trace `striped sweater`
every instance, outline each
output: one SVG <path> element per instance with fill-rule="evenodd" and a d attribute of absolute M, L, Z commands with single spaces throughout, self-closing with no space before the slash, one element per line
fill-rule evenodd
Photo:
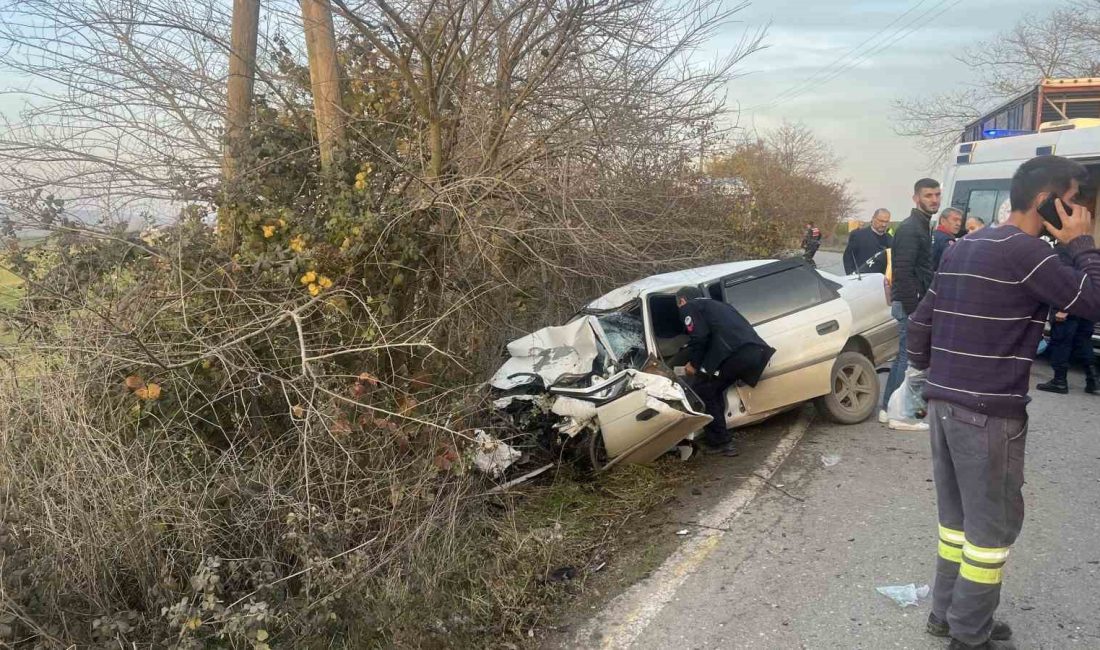
<path fill-rule="evenodd" d="M 945 253 L 931 288 L 909 320 L 907 349 L 912 367 L 929 370 L 925 398 L 952 402 L 988 415 L 1015 418 L 1026 417 L 1030 372 L 1051 306 L 1089 320 L 1100 320 L 1100 256 L 1092 237 L 1084 236 L 1072 241 L 1064 251 L 1074 264 L 1068 266 L 1049 245 L 1011 225 L 985 229 L 961 239 Z"/>

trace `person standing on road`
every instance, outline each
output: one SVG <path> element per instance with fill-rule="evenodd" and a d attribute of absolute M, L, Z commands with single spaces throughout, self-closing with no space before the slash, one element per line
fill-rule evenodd
<path fill-rule="evenodd" d="M 947 208 L 941 212 L 938 225 L 932 236 L 932 272 L 938 270 L 943 254 L 950 246 L 954 245 L 961 228 L 963 215 L 962 211 L 955 208 Z"/>
<path fill-rule="evenodd" d="M 894 429 L 913 430 L 927 430 L 927 423 L 921 422 L 914 424 L 898 421 L 889 421 L 887 411 L 890 398 L 903 381 L 908 362 L 907 347 L 908 316 L 913 313 L 931 284 L 933 276 L 930 228 L 931 217 L 939 210 L 941 201 L 941 188 L 938 182 L 929 178 L 922 178 L 915 183 L 913 200 L 915 205 L 909 216 L 898 228 L 894 235 L 892 254 L 892 296 L 891 315 L 897 321 L 899 337 L 899 350 L 890 371 L 878 420 Z"/>
<path fill-rule="evenodd" d="M 884 208 L 878 208 L 873 214 L 869 228 L 860 228 L 850 234 L 847 245 L 843 254 L 844 274 L 848 275 L 858 272 L 880 273 L 885 274 L 887 266 L 886 250 L 892 246 L 893 236 L 888 232 L 891 216 L 889 211 Z"/>
<path fill-rule="evenodd" d="M 677 302 L 686 332 L 690 338 L 686 352 L 689 359 L 684 368 L 687 375 L 695 378 L 692 388 L 704 403 L 706 411 L 712 418 L 705 429 L 705 453 L 718 453 L 732 457 L 738 453 L 726 425 L 725 393 L 738 380 L 755 387 L 775 351 L 764 342 L 745 318 L 732 306 L 720 301 L 704 298 L 698 287 L 684 287 L 677 292 Z"/>
<path fill-rule="evenodd" d="M 1091 235 L 1091 213 L 1073 200 L 1088 171 L 1078 163 L 1058 156 L 1040 156 L 1022 164 L 1013 177 L 1010 193 L 1011 213 L 1006 223 L 962 239 L 946 253 L 932 287 L 910 319 L 909 362 L 916 369 L 929 371 L 924 395 L 928 399 L 933 467 L 939 519 L 939 551 L 932 607 L 926 629 L 930 634 L 951 637 L 951 650 L 975 649 L 1012 650 L 1010 627 L 992 618 L 1000 600 L 1003 567 L 1022 526 L 1024 507 L 1022 495 L 1030 373 L 1049 307 L 1092 320 L 1100 318 L 1100 254 Z M 1055 205 L 1063 224 L 1058 230 L 1042 219 L 1037 208 L 1052 195 L 1061 199 Z M 1061 264 L 1056 253 L 1038 237 L 1046 231 L 1060 241 L 1073 265 Z"/>
<path fill-rule="evenodd" d="M 1075 356 L 1084 362 L 1086 378 L 1085 393 L 1096 394 L 1100 391 L 1098 385 L 1095 365 L 1096 361 L 1091 338 L 1097 323 L 1059 310 L 1051 309 L 1050 362 L 1055 375 L 1051 381 L 1036 385 L 1037 390 L 1059 394 L 1069 394 L 1068 373 L 1070 362 Z M 1057 246 L 1062 262 L 1073 265 L 1064 246 Z"/>
<path fill-rule="evenodd" d="M 810 264 L 816 268 L 816 264 L 814 261 L 814 257 L 820 246 L 822 234 L 819 228 L 812 222 L 807 222 L 802 243 L 802 247 L 804 251 L 804 257 Z"/>

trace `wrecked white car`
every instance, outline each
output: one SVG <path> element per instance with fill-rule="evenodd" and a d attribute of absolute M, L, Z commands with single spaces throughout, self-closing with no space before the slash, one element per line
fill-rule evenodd
<path fill-rule="evenodd" d="M 617 289 L 589 303 L 573 320 L 563 326 L 544 328 L 508 345 L 509 358 L 491 379 L 495 408 L 520 430 L 537 435 L 542 447 L 579 458 L 596 469 L 605 469 L 619 463 L 649 463 L 710 422 L 681 372 L 687 340 L 674 296 L 680 287 L 697 286 L 713 299 L 725 301 L 738 309 L 776 352 L 756 387 L 737 384 L 726 393 L 726 424 L 731 428 L 746 426 L 810 400 L 830 419 L 844 424 L 865 421 L 876 409 L 880 389 L 875 367 L 892 359 L 897 349 L 897 327 L 890 314 L 883 275 L 840 277 L 812 269 L 799 259 L 743 261 L 652 276 Z"/>

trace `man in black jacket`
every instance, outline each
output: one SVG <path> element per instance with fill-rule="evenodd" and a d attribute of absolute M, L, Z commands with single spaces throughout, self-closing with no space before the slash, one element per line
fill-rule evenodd
<path fill-rule="evenodd" d="M 729 456 L 738 455 L 726 425 L 725 392 L 738 380 L 755 387 L 775 351 L 762 340 L 747 320 L 733 307 L 723 302 L 705 298 L 697 287 L 684 287 L 677 292 L 677 301 L 685 330 L 690 338 L 686 352 L 689 359 L 685 366 L 685 373 L 696 378 L 692 388 L 703 402 L 712 420 L 705 429 L 706 453 L 719 453 Z"/>
<path fill-rule="evenodd" d="M 879 420 L 895 429 L 928 430 L 928 424 L 922 422 L 914 425 L 902 422 L 888 421 L 887 410 L 890 397 L 901 384 L 908 366 L 907 337 L 908 316 L 916 310 L 919 303 L 931 285 L 933 275 L 930 224 L 931 218 L 939 209 L 941 201 L 941 188 L 938 182 L 929 178 L 923 178 L 915 183 L 913 199 L 916 206 L 894 234 L 892 258 L 892 299 L 891 312 L 898 324 L 899 340 L 899 351 L 891 369 L 885 390 Z"/>
<path fill-rule="evenodd" d="M 889 211 L 884 208 L 879 208 L 874 212 L 869 228 L 860 228 L 849 235 L 848 243 L 843 254 L 843 263 L 846 274 L 861 273 L 885 273 L 887 266 L 886 250 L 891 248 L 893 238 L 888 231 L 891 215 Z"/>

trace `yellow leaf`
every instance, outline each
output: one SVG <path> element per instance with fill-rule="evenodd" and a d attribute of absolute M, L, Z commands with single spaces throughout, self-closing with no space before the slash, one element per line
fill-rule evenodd
<path fill-rule="evenodd" d="M 300 279 L 301 284 L 306 285 L 310 284 L 316 281 L 317 276 L 314 271 L 309 271 L 303 275 Z"/>
<path fill-rule="evenodd" d="M 197 617 L 192 617 L 185 622 L 185 626 L 187 629 L 194 630 L 198 629 L 202 624 L 201 618 Z"/>
<path fill-rule="evenodd" d="M 256 633 L 256 639 L 261 642 L 266 641 L 269 636 L 268 632 L 263 629 L 259 629 Z"/>
<path fill-rule="evenodd" d="M 134 391 L 134 394 L 140 399 L 150 401 L 158 399 L 161 394 L 161 389 L 159 385 L 155 383 L 150 383 L 145 385 L 145 386 Z"/>
<path fill-rule="evenodd" d="M 318 296 L 321 291 L 321 287 L 316 284 L 311 283 L 308 287 L 309 294 L 313 296 Z"/>
<path fill-rule="evenodd" d="M 274 225 L 263 225 L 262 228 L 264 238 L 270 238 L 274 236 L 276 228 Z"/>
<path fill-rule="evenodd" d="M 318 284 L 324 289 L 330 288 L 333 284 L 332 280 L 326 276 L 321 275 L 318 279 Z"/>
<path fill-rule="evenodd" d="M 300 405 L 294 405 L 291 410 L 292 416 L 299 419 L 303 418 L 305 414 L 305 409 Z"/>
<path fill-rule="evenodd" d="M 126 377 L 124 384 L 128 390 L 135 391 L 145 386 L 145 381 L 140 376 L 134 375 Z"/>

